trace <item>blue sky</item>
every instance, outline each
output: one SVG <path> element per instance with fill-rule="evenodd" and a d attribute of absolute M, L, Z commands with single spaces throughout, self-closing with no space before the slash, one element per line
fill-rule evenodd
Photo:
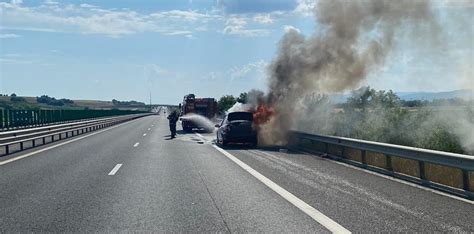
<path fill-rule="evenodd" d="M 178 103 L 185 93 L 194 93 L 200 96 L 219 97 L 225 94 L 237 94 L 255 88 L 266 90 L 266 68 L 275 55 L 280 39 L 288 28 L 295 28 L 307 36 L 312 35 L 317 27 L 312 12 L 315 2 L 311 0 L 201 0 L 189 0 L 183 1 L 169 0 L 153 1 L 139 0 L 27 1 L 0 1 L 0 93 L 15 93 L 28 96 L 49 95 L 62 98 L 111 100 L 111 99 L 147 101 L 150 90 L 156 103 Z M 400 31 L 396 36 L 397 46 L 388 57 L 384 66 L 369 76 L 363 84 L 379 89 L 392 89 L 396 91 L 444 91 L 465 88 L 473 88 L 473 4 L 471 0 L 433 0 L 433 8 L 439 19 L 442 32 L 442 45 L 423 44 L 424 38 L 409 38 L 406 32 Z"/>

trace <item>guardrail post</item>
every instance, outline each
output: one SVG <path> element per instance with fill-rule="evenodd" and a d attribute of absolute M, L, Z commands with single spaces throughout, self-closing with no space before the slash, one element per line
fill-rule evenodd
<path fill-rule="evenodd" d="M 5 145 L 5 153 L 6 155 L 9 154 L 9 145 Z"/>
<path fill-rule="evenodd" d="M 366 150 L 361 150 L 361 161 L 363 168 L 367 168 L 366 154 Z"/>
<path fill-rule="evenodd" d="M 386 159 L 386 167 L 387 167 L 386 169 L 390 172 L 392 173 L 393 172 L 392 161 L 392 157 L 389 155 L 385 155 Z"/>
<path fill-rule="evenodd" d="M 462 170 L 463 184 L 463 189 L 466 191 L 470 191 L 470 186 L 469 175 L 469 171 L 465 170 Z"/>
<path fill-rule="evenodd" d="M 20 151 L 23 151 L 24 149 L 24 142 L 20 142 Z"/>
<path fill-rule="evenodd" d="M 46 137 L 42 137 L 42 145 L 45 145 L 46 141 L 46 138 L 45 140 Z"/>
<path fill-rule="evenodd" d="M 36 139 L 33 139 L 32 142 L 32 148 L 36 147 Z"/>
<path fill-rule="evenodd" d="M 426 180 L 425 167 L 425 163 L 422 161 L 418 161 L 419 167 L 419 172 L 420 178 L 423 184 L 426 184 Z"/>

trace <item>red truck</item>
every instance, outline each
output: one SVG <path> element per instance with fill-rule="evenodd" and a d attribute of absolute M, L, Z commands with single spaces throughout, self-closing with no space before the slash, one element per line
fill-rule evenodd
<path fill-rule="evenodd" d="M 180 105 L 181 111 L 181 116 L 185 116 L 189 114 L 195 114 L 206 117 L 208 119 L 213 120 L 215 117 L 218 111 L 217 105 L 217 101 L 213 98 L 196 98 L 194 94 L 185 95 L 182 104 Z M 198 126 L 198 124 L 190 118 L 181 118 L 182 126 L 183 130 L 188 132 L 195 128 L 201 128 L 204 126 Z"/>

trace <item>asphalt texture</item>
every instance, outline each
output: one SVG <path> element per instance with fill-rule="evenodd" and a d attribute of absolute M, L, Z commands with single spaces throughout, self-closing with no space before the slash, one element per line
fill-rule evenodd
<path fill-rule="evenodd" d="M 185 133 L 179 130 L 177 138 L 170 139 L 166 116 L 162 115 L 146 117 L 117 126 L 100 133 L 0 166 L 0 232 L 94 232 L 117 231 L 192 232 L 330 232 L 325 227 L 300 210 L 214 148 L 215 135 L 211 133 Z M 473 203 L 456 199 L 340 164 L 333 161 L 297 152 L 283 153 L 274 148 L 250 148 L 235 146 L 225 150 L 263 175 L 350 231 L 355 232 L 474 232 Z M 39 148 L 0 158 L 0 162 L 35 151 Z M 123 165 L 113 175 L 108 175 L 117 164 Z"/>

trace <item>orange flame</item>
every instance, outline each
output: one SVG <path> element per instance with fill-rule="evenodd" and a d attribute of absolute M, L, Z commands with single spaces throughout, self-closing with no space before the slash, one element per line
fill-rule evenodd
<path fill-rule="evenodd" d="M 265 105 L 264 103 L 260 103 L 256 110 L 254 111 L 253 116 L 253 120 L 256 125 L 261 125 L 267 123 L 275 113 L 275 111 L 273 107 Z"/>

